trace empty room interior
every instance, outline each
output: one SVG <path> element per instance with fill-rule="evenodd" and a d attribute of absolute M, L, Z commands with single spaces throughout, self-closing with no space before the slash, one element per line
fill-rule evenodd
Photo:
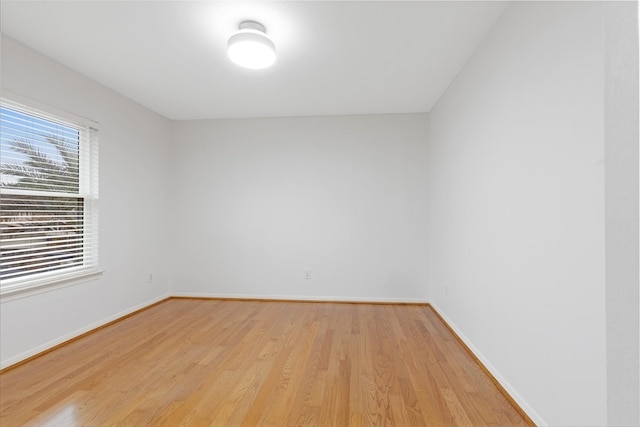
<path fill-rule="evenodd" d="M 436 1 L 31 1 L 1 0 L 0 224 L 0 425 L 205 425 L 434 426 L 465 425 L 640 426 L 640 337 L 638 272 L 638 2 Z"/>

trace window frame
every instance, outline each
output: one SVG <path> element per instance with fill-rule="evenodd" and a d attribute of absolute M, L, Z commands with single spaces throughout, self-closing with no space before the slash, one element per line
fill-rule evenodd
<path fill-rule="evenodd" d="M 28 113 L 33 112 L 34 117 L 49 119 L 83 130 L 79 143 L 79 168 L 78 179 L 79 191 L 72 198 L 82 199 L 83 239 L 88 241 L 83 248 L 82 265 L 62 268 L 53 271 L 41 272 L 0 280 L 0 300 L 19 298 L 97 279 L 103 272 L 99 265 L 98 198 L 98 158 L 99 144 L 97 134 L 99 127 L 98 123 L 72 113 L 66 112 L 5 90 L 0 91 L 0 106 Z M 34 190 L 0 189 L 0 199 L 6 195 L 20 195 L 33 196 L 44 195 L 51 196 L 51 192 L 41 192 Z M 92 262 L 87 263 L 87 253 L 91 255 Z M 54 195 L 54 197 L 66 197 L 63 193 Z"/>

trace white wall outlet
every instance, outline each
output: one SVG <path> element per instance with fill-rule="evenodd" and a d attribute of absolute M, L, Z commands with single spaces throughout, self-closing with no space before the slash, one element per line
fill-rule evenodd
<path fill-rule="evenodd" d="M 304 279 L 309 280 L 307 279 L 311 279 L 311 271 L 310 269 L 306 269 L 304 273 Z"/>
<path fill-rule="evenodd" d="M 450 286 L 446 285 L 445 284 L 444 291 L 445 296 L 448 296 L 449 294 L 449 287 Z"/>
<path fill-rule="evenodd" d="M 152 283 L 153 281 L 153 275 L 154 274 L 150 273 L 148 275 L 147 283 Z"/>

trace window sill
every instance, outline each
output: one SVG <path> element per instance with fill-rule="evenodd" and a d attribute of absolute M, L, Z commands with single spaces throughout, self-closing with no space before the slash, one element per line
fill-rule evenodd
<path fill-rule="evenodd" d="M 26 281 L 5 286 L 0 289 L 0 303 L 31 296 L 70 286 L 72 286 L 96 280 L 105 272 L 99 269 L 93 269 L 88 271 L 87 270 L 71 273 L 62 277 L 45 277 L 34 280 Z"/>

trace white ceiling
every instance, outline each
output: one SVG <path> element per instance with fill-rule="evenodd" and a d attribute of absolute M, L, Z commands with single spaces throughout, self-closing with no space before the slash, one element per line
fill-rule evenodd
<path fill-rule="evenodd" d="M 187 119 L 424 112 L 430 110 L 507 6 L 506 2 L 340 1 L 252 1 L 22 1 L 2 0 L 1 21 L 3 33 L 41 52 L 170 119 Z M 226 55 L 226 41 L 242 20 L 261 21 L 277 47 L 278 59 L 274 66 L 265 70 L 245 70 L 230 62 Z"/>

